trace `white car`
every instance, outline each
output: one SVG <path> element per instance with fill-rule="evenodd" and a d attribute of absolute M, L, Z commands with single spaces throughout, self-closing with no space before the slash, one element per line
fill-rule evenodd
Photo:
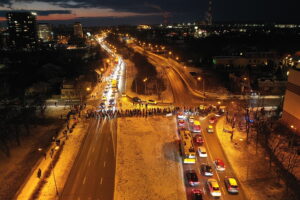
<path fill-rule="evenodd" d="M 185 119 L 187 117 L 183 114 L 185 113 L 180 112 L 177 114 L 177 118 L 180 119 Z"/>
<path fill-rule="evenodd" d="M 207 157 L 207 155 L 206 148 L 204 146 L 200 146 L 199 148 L 198 146 L 198 151 L 199 157 Z"/>
<path fill-rule="evenodd" d="M 189 118 L 189 122 L 192 123 L 194 122 L 194 116 L 190 116 Z"/>
<path fill-rule="evenodd" d="M 221 195 L 221 193 L 219 185 L 216 179 L 209 179 L 207 180 L 207 184 L 210 194 L 214 197 L 220 197 Z"/>

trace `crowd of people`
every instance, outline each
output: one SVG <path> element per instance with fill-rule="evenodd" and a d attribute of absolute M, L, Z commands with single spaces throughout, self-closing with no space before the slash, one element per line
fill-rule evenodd
<path fill-rule="evenodd" d="M 96 111 L 90 110 L 89 109 L 86 113 L 86 119 L 93 118 L 106 118 L 111 119 L 119 117 L 144 117 L 162 115 L 171 114 L 175 114 L 178 112 L 183 112 L 188 113 L 194 115 L 206 115 L 211 112 L 223 112 L 218 108 L 216 108 L 208 107 L 204 109 L 200 109 L 199 107 L 173 107 L 163 108 L 155 107 L 153 108 L 146 108 L 124 109 L 126 110 L 120 109 L 109 110 L 101 109 Z"/>

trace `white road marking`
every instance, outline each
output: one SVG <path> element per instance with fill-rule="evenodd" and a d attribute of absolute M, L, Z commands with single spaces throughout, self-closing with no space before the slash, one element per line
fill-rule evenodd
<path fill-rule="evenodd" d="M 221 188 L 223 192 L 223 194 L 226 194 L 224 188 L 222 186 Z"/>
<path fill-rule="evenodd" d="M 106 164 L 106 161 L 104 161 L 103 165 L 105 168 Z"/>
<path fill-rule="evenodd" d="M 91 162 L 90 160 L 88 165 L 90 166 Z"/>
<path fill-rule="evenodd" d="M 78 197 L 77 200 L 80 200 L 80 197 Z"/>
<path fill-rule="evenodd" d="M 85 184 L 86 179 L 86 175 L 83 181 L 83 184 Z"/>
<path fill-rule="evenodd" d="M 106 152 L 108 152 L 108 146 L 106 149 Z"/>
<path fill-rule="evenodd" d="M 103 178 L 101 176 L 100 183 L 101 185 L 103 182 Z"/>
<path fill-rule="evenodd" d="M 216 174 L 219 181 L 220 183 L 221 181 L 219 175 L 217 170 L 216 169 Z"/>
<path fill-rule="evenodd" d="M 95 150 L 95 147 L 93 147 L 92 152 L 96 151 Z"/>

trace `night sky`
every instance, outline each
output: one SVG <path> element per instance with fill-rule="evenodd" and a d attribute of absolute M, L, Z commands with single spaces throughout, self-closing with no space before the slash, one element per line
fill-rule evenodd
<path fill-rule="evenodd" d="M 5 21 L 5 15 L 6 11 L 23 10 L 37 11 L 38 15 L 38 20 L 43 21 L 47 21 L 55 24 L 62 23 L 72 23 L 75 21 L 79 21 L 86 25 L 105 25 L 128 24 L 156 24 L 163 23 L 163 16 L 168 16 L 169 22 L 194 22 L 204 20 L 208 5 L 208 0 L 150 0 L 146 1 L 142 0 L 0 0 L 0 21 Z M 300 0 L 213 0 L 213 19 L 214 21 L 269 22 L 292 23 L 300 23 Z"/>

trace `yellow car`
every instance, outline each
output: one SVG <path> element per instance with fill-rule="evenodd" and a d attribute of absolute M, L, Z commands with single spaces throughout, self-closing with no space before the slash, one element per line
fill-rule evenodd
<path fill-rule="evenodd" d="M 209 190 L 210 194 L 214 197 L 220 197 L 221 195 L 221 193 L 219 185 L 216 179 L 209 179 L 208 178 L 207 183 Z"/>
<path fill-rule="evenodd" d="M 229 177 L 225 177 L 224 180 L 227 190 L 229 193 L 238 193 L 239 191 L 237 182 L 235 178 Z"/>
<path fill-rule="evenodd" d="M 209 125 L 207 128 L 207 132 L 209 133 L 213 133 L 214 132 L 214 128 L 213 125 Z"/>
<path fill-rule="evenodd" d="M 147 102 L 148 104 L 152 104 L 156 105 L 158 103 L 154 100 L 148 100 Z"/>

